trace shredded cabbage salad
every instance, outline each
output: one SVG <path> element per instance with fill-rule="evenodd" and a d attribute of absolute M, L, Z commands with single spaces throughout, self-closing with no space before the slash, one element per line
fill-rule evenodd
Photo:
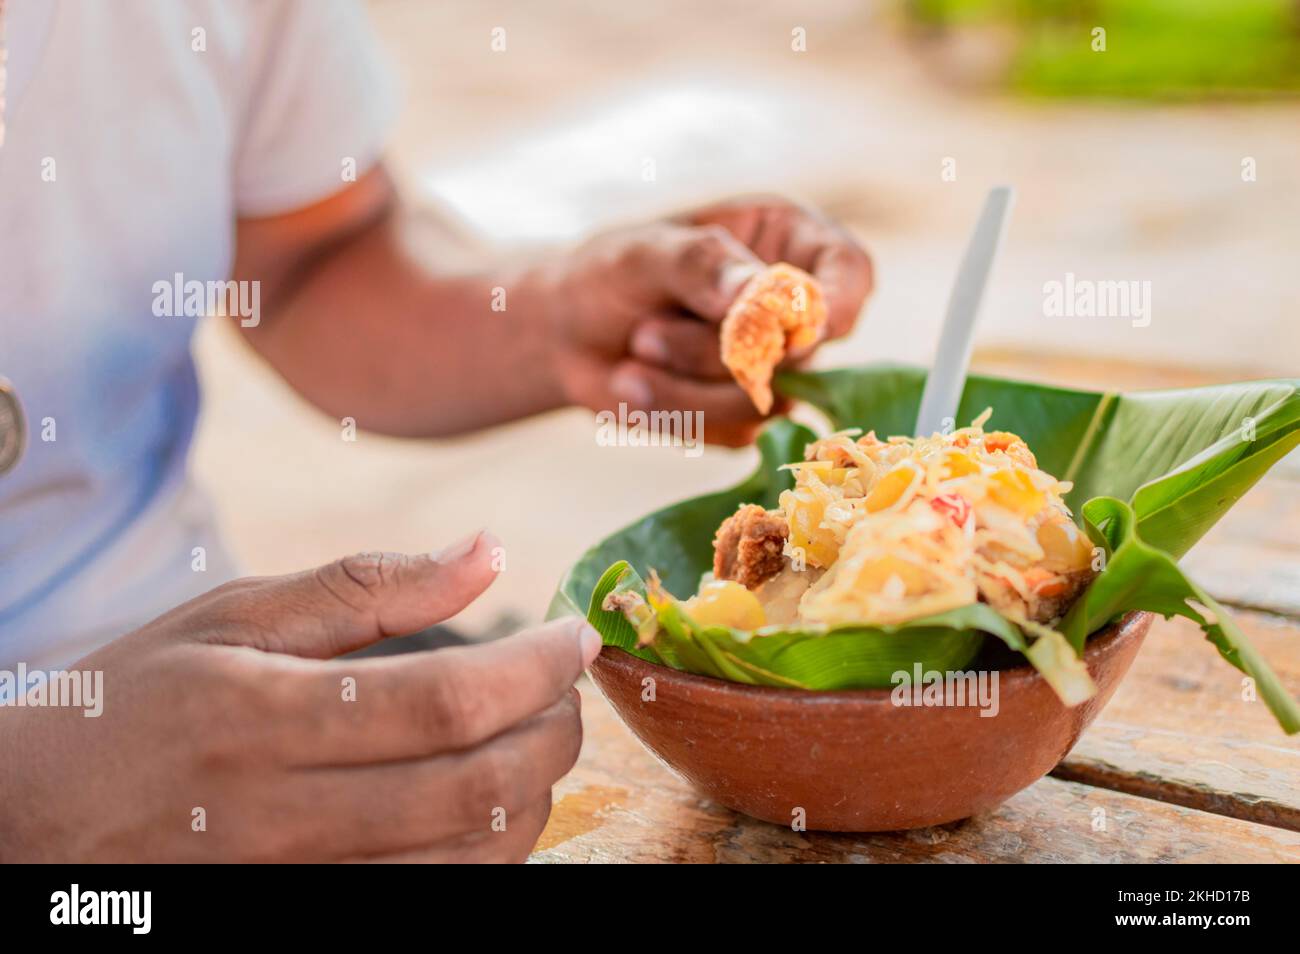
<path fill-rule="evenodd" d="M 729 581 L 710 574 L 686 607 L 698 621 L 751 629 L 769 625 L 893 624 L 983 601 L 1032 632 L 1041 633 L 1060 617 L 1095 575 L 1093 545 L 1075 524 L 1062 498 L 1072 486 L 1039 469 L 1031 449 L 1014 433 L 984 430 L 991 408 L 963 429 L 922 438 L 894 437 L 881 441 L 872 431 L 844 430 L 809 444 L 803 461 L 788 465 L 796 485 L 782 494 L 777 509 L 764 515 L 785 537 L 779 564 L 768 560 L 759 585 L 741 586 L 735 579 L 755 580 L 737 571 Z M 714 565 L 735 567 L 735 553 Z M 714 546 L 723 547 L 725 523 Z"/>

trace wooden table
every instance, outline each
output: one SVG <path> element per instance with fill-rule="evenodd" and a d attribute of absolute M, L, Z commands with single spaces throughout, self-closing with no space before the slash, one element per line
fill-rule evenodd
<path fill-rule="evenodd" d="M 738 815 L 701 797 L 641 747 L 589 682 L 582 683 L 586 736 L 579 764 L 556 788 L 552 817 L 531 858 L 539 862 L 1300 862 L 1300 738 L 1285 737 L 1261 702 L 1242 699 L 1241 674 L 1224 662 L 1191 622 L 1157 620 L 1132 669 L 1106 709 L 1055 771 L 990 813 L 953 824 L 908 832 L 862 835 L 800 833 Z M 1191 574 L 1232 608 L 1240 624 L 1292 692 L 1300 695 L 1300 467 L 1284 461 L 1183 561 Z M 1084 374 L 1126 387 L 1123 368 L 1056 368 L 1039 360 L 1039 374 L 1063 382 Z M 1169 383 L 1201 383 L 1191 372 L 1170 376 Z M 985 355 L 983 367 L 1022 363 Z"/>

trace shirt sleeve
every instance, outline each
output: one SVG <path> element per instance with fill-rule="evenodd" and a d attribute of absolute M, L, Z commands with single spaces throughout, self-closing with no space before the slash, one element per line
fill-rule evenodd
<path fill-rule="evenodd" d="M 234 198 L 237 215 L 266 216 L 301 208 L 340 190 L 379 161 L 398 111 L 399 99 L 394 78 L 363 9 L 355 0 L 264 0 L 254 5 L 242 113 L 238 120 L 234 158 Z"/>

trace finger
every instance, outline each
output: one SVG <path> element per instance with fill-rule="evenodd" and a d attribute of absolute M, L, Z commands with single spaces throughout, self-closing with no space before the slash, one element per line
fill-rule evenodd
<path fill-rule="evenodd" d="M 704 439 L 706 443 L 733 448 L 737 448 L 749 446 L 755 442 L 763 426 L 761 422 L 750 422 L 748 423 L 706 424 L 704 431 Z"/>
<path fill-rule="evenodd" d="M 579 676 L 601 650 L 600 635 L 583 620 L 573 616 L 479 646 L 459 647 L 374 659 L 341 660 L 284 674 L 280 687 L 281 756 L 292 765 L 343 765 L 422 757 L 471 748 L 548 708 L 567 694 Z"/>
<path fill-rule="evenodd" d="M 753 196 L 735 198 L 690 211 L 679 219 L 682 223 L 696 227 L 714 225 L 723 227 L 767 263 L 786 260 L 783 256 L 789 231 L 780 227 L 796 206 L 787 200 L 774 196 Z"/>
<path fill-rule="evenodd" d="M 843 337 L 852 331 L 874 287 L 874 270 L 870 257 L 846 232 L 843 240 L 826 244 L 819 252 L 810 270 L 822 286 L 828 310 L 827 330 L 824 337 L 828 339 Z"/>
<path fill-rule="evenodd" d="M 577 692 L 571 692 L 542 712 L 508 732 L 469 750 L 429 758 L 364 766 L 299 770 L 287 784 L 286 799 L 293 804 L 310 805 L 313 818 L 304 821 L 303 836 L 313 832 L 328 844 L 327 850 L 334 858 L 397 852 L 467 835 L 491 835 L 515 821 L 516 814 L 537 803 L 576 763 L 583 739 Z"/>
<path fill-rule="evenodd" d="M 669 225 L 657 228 L 646 252 L 643 275 L 665 294 L 668 300 L 709 321 L 720 322 L 747 280 L 763 268 L 763 263 L 751 250 L 722 227 L 710 226 L 695 228 Z"/>
<path fill-rule="evenodd" d="M 735 448 L 744 447 L 752 445 L 767 422 L 763 420 L 750 422 L 728 423 L 710 423 L 706 421 L 704 428 L 705 443 Z M 792 401 L 777 395 L 770 413 L 775 416 L 787 414 L 792 406 Z"/>
<path fill-rule="evenodd" d="M 666 316 L 645 320 L 638 325 L 631 338 L 630 349 L 633 356 L 650 365 L 702 380 L 729 380 L 731 376 L 721 359 L 720 343 L 716 326 L 688 318 Z"/>
<path fill-rule="evenodd" d="M 375 552 L 355 554 L 313 570 L 287 576 L 248 581 L 218 591 L 205 608 L 226 624 L 212 629 L 217 639 L 268 651 L 312 658 L 332 658 L 389 637 L 414 633 L 452 617 L 484 591 L 495 580 L 501 544 L 492 534 L 482 531 L 439 552 L 415 556 Z"/>
<path fill-rule="evenodd" d="M 480 832 L 402 852 L 346 860 L 350 862 L 410 864 L 522 863 L 527 860 L 546 827 L 552 806 L 552 796 L 549 791 L 535 803 L 509 817 L 503 830 L 495 830 L 485 834 Z"/>
<path fill-rule="evenodd" d="M 705 382 L 679 376 L 639 361 L 628 360 L 619 363 L 610 377 L 609 384 L 612 400 L 626 402 L 630 408 L 647 411 L 680 411 L 684 414 L 702 414 L 705 426 L 736 423 L 757 423 L 764 420 L 743 390 L 732 381 Z"/>
<path fill-rule="evenodd" d="M 733 200 L 688 213 L 682 220 L 693 225 L 715 225 L 724 228 L 766 262 L 784 261 L 810 272 L 821 284 L 828 307 L 828 320 L 825 338 L 839 338 L 850 332 L 874 286 L 874 273 L 871 259 L 849 231 L 823 215 L 782 198 L 766 196 Z M 805 349 L 796 359 L 812 349 Z"/>

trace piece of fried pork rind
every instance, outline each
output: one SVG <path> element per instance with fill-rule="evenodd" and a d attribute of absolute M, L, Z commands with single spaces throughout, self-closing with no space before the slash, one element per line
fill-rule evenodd
<path fill-rule="evenodd" d="M 777 511 L 769 512 L 757 505 L 745 504 L 721 524 L 714 538 L 714 579 L 735 581 L 752 590 L 781 571 L 784 565 L 783 549 L 789 530 L 784 516 Z"/>

